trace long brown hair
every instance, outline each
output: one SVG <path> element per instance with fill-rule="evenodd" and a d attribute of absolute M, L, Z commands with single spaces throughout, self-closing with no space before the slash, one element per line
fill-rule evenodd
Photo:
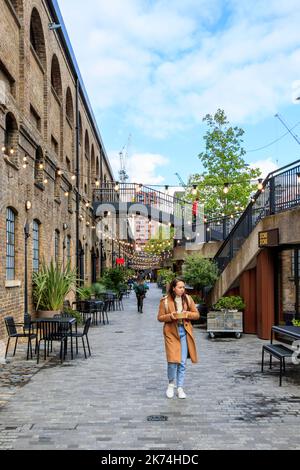
<path fill-rule="evenodd" d="M 185 281 L 183 279 L 179 278 L 175 278 L 170 282 L 168 291 L 168 295 L 170 295 L 174 301 L 175 307 L 177 310 L 177 306 L 175 301 L 176 295 L 175 291 L 174 293 L 174 288 L 177 286 L 178 282 L 182 282 L 185 283 Z M 189 307 L 189 303 L 187 297 L 187 296 L 184 292 L 182 296 L 182 302 L 184 306 L 184 303 L 187 307 L 187 308 Z"/>

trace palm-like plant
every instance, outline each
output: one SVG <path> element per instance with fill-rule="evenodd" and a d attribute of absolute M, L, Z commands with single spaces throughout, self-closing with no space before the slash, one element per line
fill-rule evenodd
<path fill-rule="evenodd" d="M 65 297 L 72 291 L 76 291 L 76 284 L 77 278 L 76 269 L 72 269 L 69 262 L 65 268 L 57 265 L 52 260 L 48 266 L 44 261 L 38 273 L 33 273 L 33 298 L 36 309 L 51 311 L 56 311 L 62 309 Z"/>

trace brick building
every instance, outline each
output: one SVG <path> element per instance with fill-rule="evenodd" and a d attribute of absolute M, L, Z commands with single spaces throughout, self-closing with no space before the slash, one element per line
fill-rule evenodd
<path fill-rule="evenodd" d="M 79 244 L 81 277 L 88 283 L 96 279 L 104 264 L 111 265 L 111 261 L 105 253 L 112 252 L 109 241 L 102 244 L 95 234 L 92 207 L 93 187 L 114 178 L 101 138 L 56 1 L 40 0 L 0 0 L 0 227 L 0 339 L 5 337 L 3 317 L 10 314 L 21 320 L 24 309 L 24 226 L 28 221 L 30 235 L 28 246 L 29 290 L 31 285 L 32 271 L 37 269 L 42 259 L 48 261 L 52 258 L 63 264 L 70 260 L 72 265 L 76 267 L 76 176 L 79 179 L 80 210 L 78 216 L 79 222 Z M 77 151 L 80 163 L 78 176 L 76 161 Z M 59 28 L 50 27 L 50 23 L 61 23 Z M 29 292 L 29 301 L 31 310 L 31 292 Z"/>

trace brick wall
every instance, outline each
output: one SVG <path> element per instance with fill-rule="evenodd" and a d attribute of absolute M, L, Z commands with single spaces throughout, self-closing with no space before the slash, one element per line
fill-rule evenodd
<path fill-rule="evenodd" d="M 14 155 L 5 155 L 0 152 L 0 340 L 5 338 L 3 317 L 11 314 L 18 320 L 22 320 L 24 305 L 24 226 L 27 219 L 30 225 L 30 236 L 28 244 L 29 296 L 30 311 L 32 311 L 31 298 L 32 257 L 33 250 L 32 239 L 32 223 L 35 218 L 40 222 L 40 257 L 48 261 L 54 256 L 54 234 L 56 229 L 60 232 L 59 248 L 61 262 L 66 262 L 66 250 L 64 241 L 68 234 L 71 238 L 71 265 L 76 266 L 76 235 L 75 192 L 71 190 L 70 196 L 66 197 L 64 193 L 75 185 L 71 174 L 67 172 L 66 157 L 70 160 L 71 171 L 76 169 L 75 140 L 75 124 L 68 121 L 66 114 L 67 91 L 69 87 L 75 121 L 75 82 L 57 33 L 48 29 L 48 24 L 51 19 L 43 1 L 0 0 L 0 78 L 5 84 L 7 92 L 6 102 L 0 105 L 0 150 L 5 141 L 7 114 L 11 113 L 16 121 L 17 129 L 14 135 Z M 80 191 L 82 198 L 80 212 L 83 216 L 80 226 L 80 240 L 86 251 L 85 271 L 85 283 L 91 282 L 91 250 L 96 248 L 97 237 L 92 228 L 91 208 L 84 206 L 88 199 L 91 203 L 93 181 L 87 179 L 87 175 L 91 175 L 91 150 L 93 145 L 95 160 L 104 154 L 90 121 L 88 113 L 80 97 L 79 104 L 83 138 L 80 150 L 80 166 L 82 173 Z M 6 280 L 6 207 L 12 207 L 16 213 L 15 245 L 16 272 L 15 277 L 16 285 L 8 287 Z M 35 172 L 37 149 L 44 166 L 35 178 Z M 102 169 L 108 180 L 112 179 L 108 164 L 103 157 Z M 84 135 L 88 135 L 89 145 L 89 159 L 84 158 Z M 25 208 L 26 199 L 32 202 L 32 209 L 26 213 Z M 53 148 L 52 135 L 58 143 L 58 154 Z M 29 163 L 25 170 L 22 166 L 24 156 Z M 57 169 L 63 169 L 63 175 L 57 179 Z M 43 185 L 34 184 L 47 178 L 48 183 Z M 94 177 L 100 178 L 100 164 L 97 175 L 94 171 Z M 88 192 L 84 193 L 84 183 L 88 184 Z M 86 221 L 90 221 L 90 227 L 86 226 Z M 51 68 L 55 61 L 55 69 Z M 107 266 L 111 262 L 108 257 Z M 98 265 L 97 272 L 101 271 Z"/>

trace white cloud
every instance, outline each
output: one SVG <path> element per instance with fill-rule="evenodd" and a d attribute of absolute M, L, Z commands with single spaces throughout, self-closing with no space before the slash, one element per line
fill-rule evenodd
<path fill-rule="evenodd" d="M 108 110 L 121 108 L 130 124 L 142 129 L 144 133 L 160 139 L 200 123 L 203 116 L 214 111 L 219 107 L 223 107 L 230 120 L 242 124 L 246 122 L 256 122 L 274 113 L 280 106 L 292 103 L 293 83 L 300 78 L 299 66 L 300 58 L 300 2 L 296 0 L 249 1 L 245 0 L 184 0 L 152 0 L 85 0 L 83 9 L 81 0 L 62 0 L 60 4 L 93 106 L 103 113 Z"/>
<path fill-rule="evenodd" d="M 145 185 L 158 184 L 163 184 L 165 180 L 163 176 L 159 174 L 159 168 L 168 164 L 169 162 L 168 158 L 160 154 L 146 153 L 134 153 L 128 157 L 126 163 L 126 168 L 129 178 L 129 182 L 145 184 Z M 109 152 L 109 159 L 116 179 L 118 179 L 118 173 L 120 169 L 120 161 L 118 152 Z"/>
<path fill-rule="evenodd" d="M 250 163 L 250 167 L 253 168 L 259 168 L 261 171 L 261 177 L 264 178 L 271 172 L 272 172 L 278 169 L 278 165 L 274 162 L 273 162 L 271 157 L 269 157 L 263 160 L 261 160 L 255 161 L 257 162 Z"/>

